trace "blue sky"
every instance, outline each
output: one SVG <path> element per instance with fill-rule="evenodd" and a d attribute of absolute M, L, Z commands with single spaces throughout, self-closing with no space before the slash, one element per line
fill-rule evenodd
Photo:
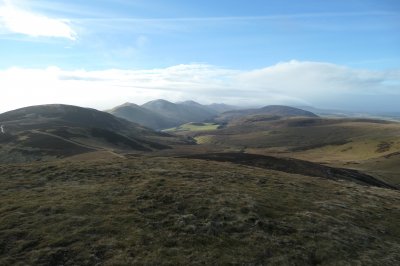
<path fill-rule="evenodd" d="M 193 98 L 202 102 L 221 101 L 239 104 L 269 104 L 273 103 L 304 104 L 330 108 L 365 109 L 368 104 L 375 110 L 395 111 L 400 96 L 400 0 L 338 0 L 332 1 L 302 0 L 264 1 L 224 0 L 213 1 L 175 0 L 90 0 L 84 1 L 14 0 L 0 1 L 0 83 L 2 90 L 8 90 L 8 106 L 4 105 L 3 110 L 18 107 L 23 104 L 36 104 L 54 101 L 85 105 L 100 108 L 107 108 L 119 102 L 131 101 L 141 103 L 154 97 L 162 97 L 174 100 Z M 74 100 L 72 88 L 68 89 L 71 81 L 88 95 L 93 95 L 94 87 L 99 87 L 98 99 Z M 256 73 L 263 73 L 263 78 L 248 81 L 254 87 L 244 89 L 240 81 Z M 39 90 L 34 95 L 42 96 L 22 101 L 19 95 L 34 89 Z M 27 84 L 13 81 L 16 72 L 27 77 Z M 286 80 L 292 77 L 300 77 L 289 85 Z M 110 94 L 118 91 L 119 97 Z M 353 102 L 348 96 L 358 100 Z M 378 103 L 372 101 L 379 98 Z"/>

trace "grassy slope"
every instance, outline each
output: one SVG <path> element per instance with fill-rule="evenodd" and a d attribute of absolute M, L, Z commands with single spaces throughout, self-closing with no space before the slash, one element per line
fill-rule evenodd
<path fill-rule="evenodd" d="M 375 158 L 368 160 L 362 161 L 358 163 L 350 164 L 346 167 L 352 167 L 371 174 L 378 178 L 390 183 L 400 186 L 400 153 L 394 153 L 393 157 L 391 154 L 377 158 Z"/>
<path fill-rule="evenodd" d="M 188 123 L 181 125 L 180 126 L 164 130 L 163 131 L 172 133 L 173 132 L 178 132 L 187 131 L 192 132 L 205 131 L 216 130 L 219 126 L 218 124 L 212 123 L 195 123 L 191 122 L 193 123 Z"/>
<path fill-rule="evenodd" d="M 352 154 L 354 159 L 361 155 L 366 159 L 376 156 L 377 147 L 382 141 L 393 142 L 391 148 L 378 155 L 383 155 L 392 152 L 400 147 L 400 124 L 377 124 L 365 122 L 344 122 L 322 125 L 316 125 L 294 126 L 282 124 L 267 123 L 247 124 L 236 126 L 228 127 L 222 130 L 203 133 L 207 135 L 215 134 L 212 142 L 216 143 L 227 144 L 234 146 L 245 146 L 249 148 L 261 148 L 273 150 L 286 150 L 290 152 L 315 151 L 324 148 L 323 152 L 328 156 L 334 156 L 338 151 L 334 148 L 342 149 L 349 148 L 354 142 L 354 149 L 360 149 L 356 152 L 348 150 L 348 154 Z M 203 135 L 198 133 L 196 136 Z M 332 151 L 328 150 L 333 147 Z"/>
<path fill-rule="evenodd" d="M 192 143 L 192 141 L 149 129 L 123 119 L 118 118 L 110 114 L 91 109 L 74 106 L 73 105 L 44 105 L 28 107 L 0 114 L 0 124 L 5 128 L 6 134 L 0 134 L 0 162 L 25 162 L 46 159 L 63 158 L 73 155 L 96 150 L 105 150 L 123 152 L 142 152 L 163 149 L 169 149 L 171 145 Z"/>
<path fill-rule="evenodd" d="M 327 163 L 334 166 L 351 167 L 366 171 L 374 175 L 378 169 L 380 176 L 390 179 L 393 184 L 400 184 L 399 170 L 400 156 L 385 159 L 386 155 L 400 151 L 400 123 L 394 123 L 357 119 L 353 120 L 345 119 L 295 119 L 268 121 L 253 121 L 229 125 L 226 129 L 204 132 L 189 132 L 188 134 L 195 138 L 200 144 L 210 144 L 234 147 L 252 153 L 267 154 L 276 153 L 291 157 L 317 162 Z"/>
<path fill-rule="evenodd" d="M 88 162 L 59 162 L 18 165 L 0 165 L 0 202 L 0 264 L 89 265 L 100 263 L 107 265 L 146 264 L 212 264 L 243 263 L 285 265 L 313 265 L 321 263 L 325 265 L 363 264 L 386 265 L 396 265 L 400 260 L 400 195 L 398 191 L 360 186 L 352 183 L 329 181 L 322 179 L 224 163 L 185 159 L 137 157 L 131 160 L 111 159 Z"/>

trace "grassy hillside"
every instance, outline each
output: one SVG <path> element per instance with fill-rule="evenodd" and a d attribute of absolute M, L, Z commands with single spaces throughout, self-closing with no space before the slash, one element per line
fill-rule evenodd
<path fill-rule="evenodd" d="M 0 133 L 0 162 L 21 162 L 62 158 L 82 153 L 103 150 L 123 152 L 146 152 L 154 150 L 170 148 L 170 145 L 190 143 L 190 141 L 164 133 L 151 130 L 104 112 L 97 111 L 97 110 L 65 105 L 43 105 L 24 108 L 0 114 L 0 124 L 5 132 Z"/>
<path fill-rule="evenodd" d="M 204 134 L 208 136 L 212 135 L 211 143 L 218 144 L 225 144 L 233 146 L 270 151 L 283 151 L 303 154 L 304 156 L 315 153 L 321 160 L 332 158 L 336 155 L 347 160 L 357 159 L 366 159 L 391 153 L 400 148 L 400 124 L 393 122 L 366 120 L 306 118 L 297 118 L 283 119 L 267 116 L 269 117 L 256 117 L 229 124 L 224 128 L 210 132 L 201 132 L 190 134 L 191 136 L 198 137 Z M 320 158 L 321 154 L 324 158 Z"/>
<path fill-rule="evenodd" d="M 396 265 L 400 260 L 400 231 L 398 224 L 400 217 L 400 195 L 398 191 L 380 188 L 367 187 L 344 181 L 340 182 L 246 166 L 241 166 L 226 162 L 216 162 L 191 159 L 136 157 L 132 159 L 109 159 L 90 161 L 65 161 L 19 165 L 0 165 L 0 202 L 0 265 L 88 265 L 177 264 L 208 264 L 339 265 Z"/>
<path fill-rule="evenodd" d="M 191 122 L 170 130 L 171 134 L 152 130 L 96 110 L 62 105 L 28 107 L 0 115 L 0 188 L 0 265 L 186 265 L 190 264 L 221 265 L 232 264 L 251 265 L 397 265 L 400 260 L 400 192 L 394 185 L 400 185 L 400 124 L 381 120 L 361 119 L 324 119 L 316 117 L 284 117 L 274 114 L 259 114 L 236 118 L 225 124 Z M 182 105 L 196 106 L 194 102 L 187 102 Z M 192 136 L 199 145 L 194 145 Z"/>
<path fill-rule="evenodd" d="M 380 157 L 362 161 L 350 163 L 347 164 L 347 167 L 351 167 L 362 171 L 367 172 L 387 182 L 400 186 L 400 152 L 395 152 Z"/>
<path fill-rule="evenodd" d="M 312 112 L 306 111 L 301 109 L 288 106 L 276 105 L 270 105 L 261 108 L 251 109 L 245 109 L 228 111 L 221 114 L 214 120 L 221 123 L 226 123 L 231 122 L 234 120 L 239 119 L 244 117 L 260 115 L 267 116 L 293 117 L 319 117 Z"/>
<path fill-rule="evenodd" d="M 400 187 L 393 186 L 378 179 L 355 170 L 331 167 L 320 164 L 307 161 L 290 158 L 286 158 L 244 153 L 226 152 L 220 152 L 216 153 L 209 153 L 185 155 L 181 158 L 188 158 L 226 162 L 231 162 L 242 165 L 246 165 L 258 167 L 271 170 L 275 170 L 287 173 L 298 174 L 323 178 L 334 180 L 345 180 L 355 182 L 355 183 L 370 186 L 375 186 L 385 188 L 400 189 Z"/>
<path fill-rule="evenodd" d="M 364 119 L 337 119 L 315 118 L 289 118 L 285 119 L 278 116 L 260 116 L 250 116 L 234 120 L 223 128 L 214 131 L 198 132 L 183 131 L 177 133 L 194 137 L 199 144 L 235 148 L 242 151 L 261 154 L 276 154 L 316 162 L 326 163 L 335 166 L 350 167 L 367 171 L 372 174 L 376 173 L 375 169 L 379 170 L 379 174 L 388 177 L 391 181 L 396 180 L 393 184 L 400 184 L 397 165 L 400 165 L 400 156 L 394 156 L 390 158 L 386 156 L 400 151 L 400 123 L 380 120 Z"/>

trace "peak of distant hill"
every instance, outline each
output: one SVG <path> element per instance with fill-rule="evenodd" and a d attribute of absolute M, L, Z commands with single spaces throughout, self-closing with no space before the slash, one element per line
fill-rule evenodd
<path fill-rule="evenodd" d="M 216 121 L 221 122 L 229 122 L 235 119 L 242 118 L 247 116 L 264 115 L 273 116 L 286 117 L 284 118 L 293 117 L 318 117 L 317 115 L 311 112 L 307 111 L 301 109 L 288 106 L 276 105 L 271 105 L 256 109 L 248 109 L 228 111 L 223 113 L 216 118 Z"/>
<path fill-rule="evenodd" d="M 1 152 L 0 160 L 21 161 L 39 160 L 49 157 L 66 157 L 82 153 L 99 150 L 122 151 L 130 152 L 135 151 L 148 151 L 169 148 L 169 144 L 184 142 L 165 133 L 159 133 L 123 119 L 118 118 L 110 114 L 93 109 L 67 105 L 53 104 L 27 107 L 0 114 L 0 124 L 6 133 L 0 134 Z"/>
<path fill-rule="evenodd" d="M 62 124 L 65 126 L 80 126 L 106 128 L 112 130 L 117 130 L 126 127 L 126 123 L 110 114 L 99 111 L 94 109 L 68 105 L 56 104 L 51 104 L 49 105 L 44 105 L 32 106 L 19 109 L 0 114 L 0 121 L 12 125 L 11 127 L 28 129 L 32 127 Z M 138 125 L 136 129 L 141 129 Z"/>
<path fill-rule="evenodd" d="M 174 109 L 176 104 L 173 103 L 163 99 L 158 99 L 156 100 L 150 101 L 142 105 L 142 107 L 152 110 L 161 110 L 170 109 Z"/>
<path fill-rule="evenodd" d="M 109 110 L 108 112 L 114 115 L 139 124 L 143 126 L 157 130 L 165 129 L 174 127 L 191 122 L 203 122 L 214 119 L 219 114 L 228 110 L 233 110 L 238 109 L 238 107 L 222 104 L 203 105 L 197 102 L 190 100 L 174 103 L 162 99 L 158 99 L 146 103 L 141 106 L 131 103 L 126 103 Z"/>
<path fill-rule="evenodd" d="M 215 114 L 223 113 L 223 112 L 241 109 L 244 109 L 239 107 L 225 104 L 221 103 L 214 103 L 207 105 L 203 105 L 197 102 L 191 100 L 185 101 L 176 103 L 176 104 L 188 106 L 193 107 L 203 108 L 202 109 Z"/>
<path fill-rule="evenodd" d="M 176 122 L 175 126 L 189 122 L 202 122 L 214 118 L 217 114 L 217 112 L 205 106 L 193 101 L 188 101 L 177 103 L 172 103 L 165 100 L 156 100 L 144 104 L 141 106 L 164 117 L 165 119 Z"/>
<path fill-rule="evenodd" d="M 188 100 L 186 101 L 178 102 L 175 104 L 190 106 L 204 106 L 199 103 L 192 100 Z"/>
<path fill-rule="evenodd" d="M 166 117 L 158 113 L 148 109 L 135 104 L 129 103 L 124 104 L 116 107 L 109 111 L 108 112 L 118 117 L 123 118 L 132 122 L 134 122 L 146 127 L 157 130 L 168 128 L 175 126 L 177 122 L 173 119 L 169 119 Z"/>
<path fill-rule="evenodd" d="M 175 104 L 177 105 L 189 108 L 188 110 L 191 110 L 192 112 L 203 113 L 204 115 L 213 116 L 217 115 L 218 112 L 217 112 L 208 106 L 207 105 L 203 105 L 197 102 L 191 100 L 187 100 L 189 101 L 179 102 Z M 196 122 L 198 121 L 193 121 Z"/>
<path fill-rule="evenodd" d="M 168 101 L 163 99 L 158 99 L 146 103 L 140 106 L 132 103 L 126 103 L 114 108 L 108 112 L 117 116 L 139 124 L 146 127 L 158 130 L 170 128 L 191 122 L 205 122 L 214 120 L 218 122 L 228 122 L 235 119 L 247 116 L 260 115 L 264 115 L 286 117 L 319 117 L 313 113 L 297 108 L 286 106 L 276 105 L 272 105 L 257 109 L 240 109 L 239 107 L 218 103 L 207 105 L 203 105 L 197 102 L 190 100 L 174 103 Z"/>
<path fill-rule="evenodd" d="M 317 115 L 309 111 L 308 111 L 293 107 L 280 105 L 271 105 L 260 108 L 260 114 L 263 113 L 261 114 L 277 115 L 285 117 L 292 117 L 296 116 L 309 117 L 318 117 Z"/>
<path fill-rule="evenodd" d="M 208 106 L 202 105 L 194 101 L 187 101 L 174 103 L 161 99 L 156 100 L 145 103 L 141 106 L 130 103 L 126 103 L 109 110 L 108 112 L 114 115 L 139 124 L 143 126 L 157 130 L 166 129 L 190 122 L 201 122 L 212 119 L 216 116 L 218 112 Z"/>

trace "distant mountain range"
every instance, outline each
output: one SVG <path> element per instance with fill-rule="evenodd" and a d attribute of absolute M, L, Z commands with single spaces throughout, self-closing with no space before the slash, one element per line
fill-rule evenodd
<path fill-rule="evenodd" d="M 140 106 L 132 103 L 128 103 L 118 106 L 107 112 L 103 112 L 93 109 L 67 105 L 56 104 L 31 106 L 0 114 L 0 161 L 24 162 L 52 158 L 61 158 L 94 151 L 105 151 L 123 153 L 142 152 L 166 149 L 179 144 L 193 144 L 195 141 L 186 136 L 175 136 L 162 132 L 154 131 L 178 126 L 190 122 L 222 122 L 236 118 L 258 115 L 277 115 L 281 117 L 301 116 L 316 117 L 314 113 L 295 108 L 283 106 L 268 106 L 258 109 L 237 110 L 238 107 L 220 104 L 203 105 L 193 101 L 187 101 L 174 103 L 164 100 L 155 100 Z"/>
<path fill-rule="evenodd" d="M 175 103 L 160 99 L 158 100 L 151 101 L 140 106 L 132 103 L 126 103 L 109 110 L 108 112 L 114 115 L 142 125 L 146 127 L 158 130 L 174 127 L 189 122 L 201 122 L 211 120 L 216 117 L 221 113 L 230 110 L 240 109 L 238 107 L 222 104 L 203 105 L 193 101 L 187 101 Z"/>
<path fill-rule="evenodd" d="M 108 112 L 114 115 L 142 125 L 146 127 L 158 130 L 174 127 L 190 122 L 204 122 L 208 121 L 219 122 L 227 122 L 233 119 L 251 115 L 276 115 L 282 117 L 292 117 L 296 116 L 311 117 L 318 117 L 314 113 L 300 109 L 286 106 L 274 105 L 264 107 L 256 109 L 241 109 L 240 107 L 223 104 L 219 104 L 203 105 L 193 101 L 187 101 L 175 103 L 160 99 L 159 100 L 151 101 L 140 106 L 132 103 L 126 103 L 114 108 Z"/>
<path fill-rule="evenodd" d="M 189 122 L 194 122 L 203 121 L 208 119 L 212 119 L 217 113 L 217 112 L 207 107 L 193 101 L 188 101 L 177 103 L 172 103 L 165 100 L 155 100 L 142 105 L 142 107 L 157 113 L 164 116 L 169 120 L 174 121 L 178 124 Z"/>
<path fill-rule="evenodd" d="M 0 125 L 2 129 L 0 136 L 0 161 L 6 161 L 21 162 L 53 157 L 60 158 L 93 151 L 126 151 L 131 152 L 135 151 L 142 152 L 170 148 L 170 144 L 188 143 L 184 140 L 164 133 L 158 132 L 98 110 L 67 105 L 53 104 L 27 107 L 0 114 Z"/>

